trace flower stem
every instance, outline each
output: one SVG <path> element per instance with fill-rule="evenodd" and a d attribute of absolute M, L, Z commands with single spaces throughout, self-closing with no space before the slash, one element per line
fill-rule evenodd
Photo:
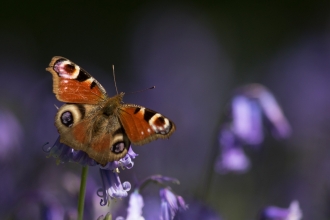
<path fill-rule="evenodd" d="M 78 220 L 83 220 L 84 208 L 85 195 L 86 187 L 87 178 L 88 170 L 88 166 L 83 166 L 82 169 L 81 177 L 80 190 L 78 202 Z"/>

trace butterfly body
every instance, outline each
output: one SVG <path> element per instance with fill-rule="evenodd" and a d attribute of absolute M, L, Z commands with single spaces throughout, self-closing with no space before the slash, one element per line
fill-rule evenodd
<path fill-rule="evenodd" d="M 117 94 L 116 96 L 108 97 L 104 88 L 89 74 L 84 70 L 66 58 L 60 57 L 54 57 L 47 69 L 53 76 L 53 90 L 58 100 L 67 103 L 60 107 L 55 117 L 55 124 L 60 135 L 60 141 L 76 150 L 83 150 L 92 158 L 99 163 L 104 165 L 108 162 L 118 160 L 126 155 L 131 143 L 135 145 L 143 145 L 159 138 L 168 138 L 175 130 L 175 126 L 173 122 L 159 113 L 141 106 L 133 104 L 122 104 L 124 93 Z"/>

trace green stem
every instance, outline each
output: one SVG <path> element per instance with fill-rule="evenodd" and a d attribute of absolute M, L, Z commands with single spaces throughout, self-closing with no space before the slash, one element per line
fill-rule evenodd
<path fill-rule="evenodd" d="M 88 171 L 88 166 L 83 166 L 82 169 L 81 178 L 80 189 L 78 203 L 78 220 L 83 220 L 84 208 L 85 194 L 86 190 L 86 186 Z"/>

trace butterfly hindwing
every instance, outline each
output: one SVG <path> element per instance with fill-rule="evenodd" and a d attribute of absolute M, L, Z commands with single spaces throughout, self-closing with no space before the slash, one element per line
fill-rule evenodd
<path fill-rule="evenodd" d="M 87 72 L 71 61 L 63 57 L 54 56 L 51 61 L 48 68 L 45 69 L 53 74 L 53 91 L 59 101 L 73 103 L 96 104 L 102 100 L 106 99 L 107 95 L 105 90 L 100 83 L 96 80 Z"/>
<path fill-rule="evenodd" d="M 101 110 L 98 105 L 78 104 L 64 104 L 58 111 L 55 118 L 55 124 L 60 135 L 60 142 L 69 146 L 76 150 L 81 150 L 87 153 L 92 158 L 99 163 L 103 165 L 110 161 L 118 160 L 125 156 L 130 146 L 130 142 L 126 135 L 124 130 L 120 124 L 117 117 L 113 116 L 109 119 L 100 114 Z"/>
<path fill-rule="evenodd" d="M 123 104 L 119 110 L 119 117 L 120 121 L 123 126 L 128 137 L 133 144 L 138 145 L 142 145 L 150 142 L 159 138 L 168 138 L 175 130 L 175 126 L 173 122 L 159 113 L 144 107 L 132 104 Z"/>

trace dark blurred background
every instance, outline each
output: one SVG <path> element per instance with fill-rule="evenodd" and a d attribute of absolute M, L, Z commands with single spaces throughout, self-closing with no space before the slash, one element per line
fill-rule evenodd
<path fill-rule="evenodd" d="M 56 165 L 55 159 L 46 157 L 41 147 L 47 142 L 53 143 L 58 135 L 54 125 L 55 105 L 61 106 L 52 92 L 52 77 L 45 69 L 53 56 L 58 55 L 68 58 L 84 68 L 104 86 L 110 96 L 115 95 L 111 64 L 115 64 L 116 78 L 119 91 L 132 92 L 156 85 L 155 90 L 124 96 L 124 102 L 138 104 L 160 112 L 173 120 L 177 126 L 177 130 L 169 140 L 156 141 L 142 147 L 133 147 L 138 156 L 133 169 L 120 172 L 121 180 L 135 182 L 153 174 L 160 174 L 178 178 L 182 184 L 173 187 L 174 191 L 183 196 L 191 206 L 189 212 L 199 210 L 196 219 L 204 219 L 202 211 L 207 210 L 220 218 L 229 220 L 256 219 L 260 210 L 269 204 L 287 208 L 292 200 L 298 200 L 304 215 L 304 219 L 330 220 L 330 135 L 330 72 L 330 1 L 279 1 L 273 2 L 231 1 L 227 2 L 189 1 L 172 2 L 147 0 L 143 1 L 31 1 L 1 2 L 0 12 L 0 219 L 37 219 L 41 208 L 50 209 L 60 217 L 75 212 L 81 167 L 76 164 L 66 164 Z M 292 136 L 284 141 L 277 141 L 269 133 L 260 149 L 245 149 L 251 161 L 251 170 L 244 174 L 231 174 L 221 175 L 214 172 L 215 155 L 219 153 L 218 133 L 234 88 L 253 82 L 264 84 L 274 93 L 292 127 Z M 86 208 L 92 210 L 93 218 L 127 204 L 127 199 L 117 201 L 112 209 L 108 207 L 101 209 L 95 192 L 101 185 L 98 168 L 91 168 L 89 174 Z M 148 212 L 158 201 L 157 191 L 146 192 L 145 211 L 146 219 L 155 219 Z"/>

